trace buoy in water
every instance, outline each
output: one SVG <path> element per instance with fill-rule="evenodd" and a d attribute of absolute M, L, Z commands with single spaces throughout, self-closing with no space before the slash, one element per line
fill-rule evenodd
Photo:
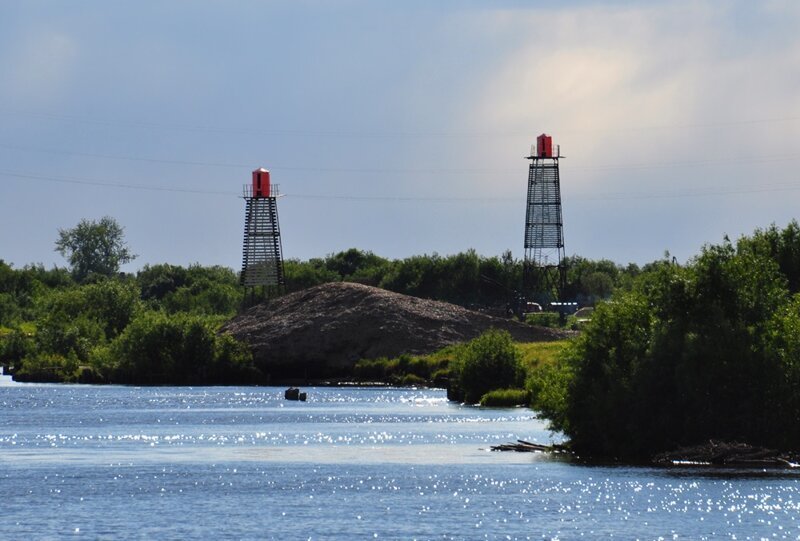
<path fill-rule="evenodd" d="M 300 392 L 300 388 L 290 387 L 285 392 L 283 397 L 287 400 L 300 401 L 306 401 L 307 397 L 307 392 Z"/>

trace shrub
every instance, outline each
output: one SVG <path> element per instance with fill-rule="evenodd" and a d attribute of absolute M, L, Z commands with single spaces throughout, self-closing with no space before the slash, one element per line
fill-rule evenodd
<path fill-rule="evenodd" d="M 35 350 L 35 344 L 32 338 L 20 330 L 15 329 L 0 335 L 0 363 L 7 365 L 12 365 L 20 368 L 22 359 L 32 355 Z"/>
<path fill-rule="evenodd" d="M 91 350 L 98 345 L 104 343 L 105 337 L 102 325 L 95 319 L 82 315 L 70 317 L 62 312 L 54 312 L 41 319 L 38 323 L 38 329 L 35 335 L 35 350 L 43 354 L 51 354 L 64 357 L 74 357 L 81 362 L 88 361 Z M 31 359 L 27 358 L 22 362 L 27 363 Z"/>
<path fill-rule="evenodd" d="M 19 381 L 54 382 L 70 382 L 76 379 L 79 364 L 77 358 L 73 355 L 65 357 L 59 354 L 51 353 L 24 358 L 21 367 L 14 372 L 14 380 Z"/>
<path fill-rule="evenodd" d="M 789 285 L 794 262 L 793 250 L 783 263 L 756 238 L 741 240 L 736 247 L 727 239 L 720 245 L 708 246 L 685 268 L 665 262 L 651 266 L 636 279 L 630 291 L 616 294 L 610 302 L 599 305 L 587 326 L 568 353 L 567 360 L 528 378 L 534 404 L 549 418 L 554 429 L 562 429 L 578 451 L 595 455 L 640 459 L 662 451 L 715 439 L 789 450 L 800 448 L 800 402 L 795 391 L 800 383 L 799 299 L 791 299 Z"/>
<path fill-rule="evenodd" d="M 526 323 L 532 325 L 545 327 L 556 328 L 561 326 L 561 317 L 559 313 L 555 312 L 540 312 L 536 313 L 530 313 L 526 315 L 525 320 Z"/>
<path fill-rule="evenodd" d="M 427 385 L 427 380 L 415 374 L 408 373 L 402 376 L 399 381 L 399 384 L 403 386 L 423 386 Z"/>
<path fill-rule="evenodd" d="M 118 374 L 124 382 L 154 384 L 195 384 L 239 381 L 253 383 L 258 381 L 245 381 L 256 375 L 252 366 L 252 357 L 248 350 L 228 335 L 216 334 L 217 319 L 195 315 L 183 314 L 168 315 L 164 313 L 150 311 L 138 316 L 110 346 L 111 354 L 119 363 Z"/>
<path fill-rule="evenodd" d="M 526 384 L 530 399 L 530 406 L 544 417 L 550 420 L 550 424 L 553 429 L 563 431 L 567 428 L 565 413 L 567 404 L 568 389 L 573 376 L 571 365 L 562 357 L 548 362 L 542 362 L 529 369 Z"/>
<path fill-rule="evenodd" d="M 362 359 L 357 362 L 354 368 L 354 376 L 356 380 L 364 382 L 375 382 L 384 381 L 386 374 L 387 363 L 389 362 L 387 358 L 383 357 L 376 359 Z"/>
<path fill-rule="evenodd" d="M 520 360 L 520 354 L 508 332 L 491 329 L 468 343 L 464 349 L 462 357 L 455 363 L 454 371 L 457 376 L 457 382 L 464 395 L 464 400 L 469 403 L 477 403 L 483 395 L 492 390 L 506 388 L 520 387 L 523 376 Z"/>
<path fill-rule="evenodd" d="M 358 361 L 354 367 L 353 374 L 355 379 L 362 382 L 384 382 L 399 385 L 426 385 L 438 378 L 440 382 L 442 377 L 446 378 L 448 371 L 449 359 L 442 356 L 441 351 L 427 356 L 414 357 L 408 354 L 402 354 L 396 358 L 390 359 L 383 357 L 375 359 L 363 359 Z"/>
<path fill-rule="evenodd" d="M 530 393 L 523 389 L 498 389 L 489 392 L 483 395 L 480 400 L 480 405 L 488 407 L 513 407 L 517 406 L 528 405 L 530 401 Z"/>

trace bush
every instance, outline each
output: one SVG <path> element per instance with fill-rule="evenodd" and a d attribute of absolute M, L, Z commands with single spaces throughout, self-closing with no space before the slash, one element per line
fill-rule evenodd
<path fill-rule="evenodd" d="M 168 315 L 164 313 L 150 311 L 136 318 L 110 346 L 111 358 L 118 360 L 117 376 L 127 383 L 164 384 L 196 384 L 229 382 L 258 383 L 250 378 L 258 376 L 252 365 L 252 356 L 245 346 L 237 342 L 230 335 L 219 335 L 215 332 L 218 325 L 217 319 L 187 314 Z"/>
<path fill-rule="evenodd" d="M 800 382 L 800 299 L 790 297 L 791 274 L 795 272 L 794 251 L 771 252 L 758 235 L 734 245 L 726 239 L 721 245 L 708 246 L 685 268 L 666 262 L 652 265 L 637 278 L 630 291 L 615 294 L 611 302 L 600 304 L 564 361 L 529 377 L 534 406 L 550 419 L 553 428 L 563 430 L 578 451 L 601 456 L 641 459 L 658 452 L 716 439 L 788 450 L 800 449 L 800 403 L 796 390 Z M 777 261 L 774 252 L 791 254 Z"/>
<path fill-rule="evenodd" d="M 353 374 L 355 380 L 363 382 L 383 382 L 398 385 L 411 385 L 416 386 L 429 384 L 436 378 L 446 377 L 450 360 L 441 356 L 441 351 L 428 356 L 414 357 L 408 354 L 402 354 L 396 358 L 390 359 L 383 357 L 375 359 L 363 359 L 358 361 L 354 367 Z"/>
<path fill-rule="evenodd" d="M 76 380 L 79 363 L 74 355 L 66 357 L 58 354 L 50 353 L 26 358 L 23 360 L 21 368 L 15 371 L 14 376 L 15 381 L 56 382 L 70 382 Z"/>
<path fill-rule="evenodd" d="M 22 359 L 32 355 L 35 350 L 35 344 L 32 338 L 28 335 L 20 330 L 15 329 L 9 332 L 0 334 L 0 364 L 9 365 L 20 367 Z"/>
<path fill-rule="evenodd" d="M 385 357 L 375 359 L 363 359 L 358 361 L 354 367 L 354 378 L 359 381 L 364 382 L 380 382 L 385 380 L 387 367 L 389 360 Z"/>
<path fill-rule="evenodd" d="M 555 312 L 539 312 L 537 313 L 530 313 L 526 315 L 525 322 L 530 325 L 553 328 L 557 328 L 561 326 L 561 317 L 559 313 Z"/>
<path fill-rule="evenodd" d="M 548 362 L 542 362 L 533 367 L 529 368 L 526 385 L 530 398 L 530 407 L 538 412 L 544 417 L 550 420 L 551 428 L 562 431 L 568 429 L 565 415 L 569 385 L 573 377 L 571 366 L 564 358 L 562 352 L 562 356 Z"/>
<path fill-rule="evenodd" d="M 399 381 L 399 385 L 404 386 L 424 386 L 428 383 L 426 379 L 414 374 L 409 373 L 402 376 Z"/>
<path fill-rule="evenodd" d="M 63 290 L 56 290 L 41 299 L 37 308 L 39 313 L 38 326 L 44 334 L 52 328 L 69 327 L 75 326 L 81 320 L 86 321 L 81 325 L 85 328 L 91 325 L 97 326 L 100 330 L 101 339 L 111 339 L 118 335 L 128 324 L 140 308 L 139 299 L 139 290 L 136 284 L 123 282 L 115 279 L 102 279 L 98 282 Z M 65 354 L 69 351 L 53 343 L 47 351 Z M 99 337 L 92 335 L 92 346 Z"/>
<path fill-rule="evenodd" d="M 106 342 L 102 324 L 96 320 L 84 315 L 70 317 L 62 312 L 53 312 L 37 322 L 38 326 L 34 341 L 35 345 L 34 350 L 42 354 L 50 354 L 65 357 L 74 357 L 81 362 L 87 362 L 92 349 Z M 31 359 L 27 358 L 22 361 L 26 364 Z"/>
<path fill-rule="evenodd" d="M 520 361 L 520 354 L 508 332 L 491 329 L 468 343 L 464 349 L 463 354 L 456 362 L 452 372 L 456 377 L 458 386 L 464 394 L 464 400 L 468 403 L 478 403 L 481 397 L 488 392 L 496 389 L 520 387 L 524 376 Z"/>
<path fill-rule="evenodd" d="M 483 395 L 480 400 L 480 405 L 488 407 L 511 407 L 528 405 L 530 401 L 530 393 L 523 389 L 498 389 L 489 392 Z"/>
<path fill-rule="evenodd" d="M 183 312 L 190 312 L 199 314 L 232 316 L 241 304 L 244 296 L 241 287 L 202 279 L 189 286 L 183 286 L 166 295 L 162 301 L 162 306 L 172 313 Z"/>
<path fill-rule="evenodd" d="M 188 279 L 188 274 L 185 268 L 168 264 L 157 264 L 155 265 L 145 265 L 137 274 L 137 281 L 140 287 L 142 299 L 146 301 L 160 301 L 168 294 L 176 290 L 187 283 Z"/>

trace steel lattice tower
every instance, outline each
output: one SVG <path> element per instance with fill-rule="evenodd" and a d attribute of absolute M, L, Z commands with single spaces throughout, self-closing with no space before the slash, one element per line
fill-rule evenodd
<path fill-rule="evenodd" d="M 262 286 L 277 289 L 284 285 L 284 274 L 281 239 L 277 208 L 278 189 L 276 185 L 270 185 L 269 171 L 262 169 L 254 170 L 252 185 L 244 185 L 244 198 L 246 202 L 246 211 L 244 235 L 242 269 L 240 279 L 243 286 L 250 287 Z"/>
<path fill-rule="evenodd" d="M 523 291 L 525 295 L 537 301 L 547 303 L 561 300 L 566 284 L 565 254 L 559 171 L 560 148 L 553 151 L 552 137 L 542 134 L 537 139 L 536 150 L 527 159 L 531 160 L 529 168 L 525 233 L 523 279 Z"/>

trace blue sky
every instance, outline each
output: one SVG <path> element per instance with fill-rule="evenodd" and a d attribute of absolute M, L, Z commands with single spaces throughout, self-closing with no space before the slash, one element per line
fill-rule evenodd
<path fill-rule="evenodd" d="M 550 132 L 566 156 L 561 171 L 567 253 L 641 264 L 661 257 L 665 250 L 685 261 L 705 244 L 797 218 L 800 188 L 800 3 L 792 1 L 559 2 L 485 1 L 212 1 L 2 0 L 0 10 L 0 258 L 19 266 L 29 263 L 66 264 L 53 249 L 59 228 L 73 227 L 80 219 L 113 216 L 125 227 L 128 244 L 139 257 L 124 269 L 133 271 L 148 263 L 240 265 L 244 204 L 238 195 L 255 167 L 267 167 L 285 195 L 278 203 L 285 256 L 306 259 L 356 246 L 393 259 L 421 253 L 449 254 L 472 248 L 485 255 L 522 254 L 528 151 L 538 133 Z"/>

